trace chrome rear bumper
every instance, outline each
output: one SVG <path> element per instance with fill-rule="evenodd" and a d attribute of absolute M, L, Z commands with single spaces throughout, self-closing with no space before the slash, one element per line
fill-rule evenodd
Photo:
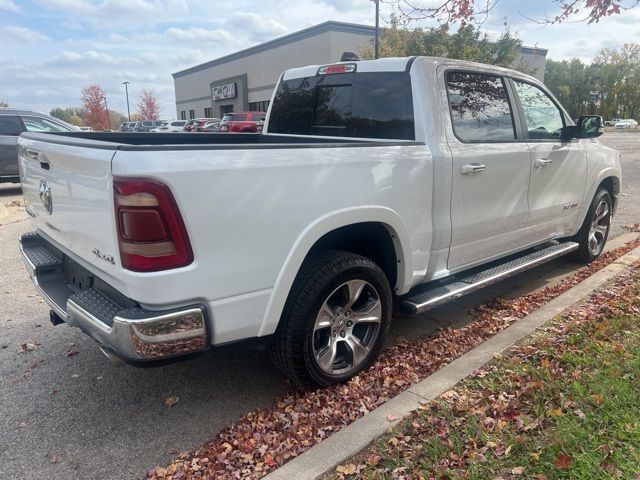
<path fill-rule="evenodd" d="M 139 362 L 166 359 L 202 351 L 209 347 L 205 308 L 200 305 L 193 305 L 171 310 L 155 311 L 146 310 L 133 301 L 128 299 L 59 250 L 44 238 L 36 233 L 27 233 L 20 238 L 20 248 L 26 270 L 43 298 L 57 315 L 70 325 L 79 328 L 99 343 L 102 347 L 128 362 Z"/>

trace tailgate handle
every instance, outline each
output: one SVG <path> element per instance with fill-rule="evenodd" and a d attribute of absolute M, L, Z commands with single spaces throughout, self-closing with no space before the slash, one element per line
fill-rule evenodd
<path fill-rule="evenodd" d="M 27 149 L 26 151 L 27 157 L 31 159 L 40 163 L 41 168 L 46 169 L 44 170 L 49 170 L 50 166 L 48 159 L 44 156 L 41 159 L 39 156 L 39 152 L 36 150 L 31 149 Z"/>

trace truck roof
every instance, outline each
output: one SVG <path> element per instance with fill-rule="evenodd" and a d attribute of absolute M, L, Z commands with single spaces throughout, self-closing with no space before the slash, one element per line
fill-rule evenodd
<path fill-rule="evenodd" d="M 440 57 L 418 56 L 410 57 L 393 57 L 370 60 L 336 62 L 329 65 L 346 64 L 357 64 L 356 72 L 396 72 L 408 70 L 415 60 L 436 67 L 443 64 L 464 69 L 485 70 L 489 69 L 497 73 L 516 77 L 525 78 L 536 83 L 541 83 L 536 78 L 515 70 L 497 66 L 462 60 Z M 319 68 L 327 65 L 312 65 L 308 66 L 290 69 L 285 71 L 281 80 L 287 80 L 299 78 L 315 76 Z"/>

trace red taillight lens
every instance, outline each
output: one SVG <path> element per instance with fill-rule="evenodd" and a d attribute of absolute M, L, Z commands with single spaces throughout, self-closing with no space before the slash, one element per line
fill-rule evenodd
<path fill-rule="evenodd" d="M 157 181 L 142 179 L 114 178 L 115 209 L 121 261 L 124 268 L 134 271 L 147 272 L 183 267 L 193 262 L 193 254 L 185 226 L 172 193 L 167 186 Z"/>

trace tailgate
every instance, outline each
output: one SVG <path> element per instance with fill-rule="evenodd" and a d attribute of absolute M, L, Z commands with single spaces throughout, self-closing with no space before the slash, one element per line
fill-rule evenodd
<path fill-rule="evenodd" d="M 88 140 L 65 141 L 50 135 L 42 134 L 28 134 L 19 138 L 19 156 L 21 180 L 26 209 L 39 233 L 43 234 L 76 256 L 103 271 L 113 274 L 120 262 L 115 227 L 111 169 L 111 159 L 119 145 Z"/>

